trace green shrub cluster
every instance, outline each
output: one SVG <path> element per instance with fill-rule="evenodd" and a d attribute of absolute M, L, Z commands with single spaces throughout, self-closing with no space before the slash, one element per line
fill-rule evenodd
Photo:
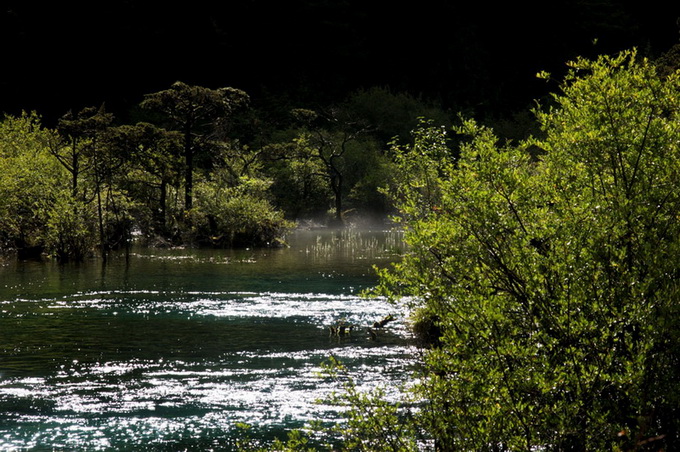
<path fill-rule="evenodd" d="M 543 136 L 518 144 L 500 142 L 491 130 L 464 119 L 452 138 L 444 130 L 427 124 L 417 130 L 415 144 L 398 149 L 398 166 L 404 179 L 391 191 L 398 203 L 410 251 L 396 267 L 382 271 L 380 293 L 392 297 L 410 296 L 421 323 L 429 319 L 438 335 L 424 354 L 422 382 L 414 390 L 422 405 L 416 426 L 442 450 L 675 450 L 680 445 L 680 304 L 680 79 L 677 72 L 664 78 L 657 75 L 654 65 L 630 51 L 614 57 L 575 61 L 551 104 L 536 110 Z"/>

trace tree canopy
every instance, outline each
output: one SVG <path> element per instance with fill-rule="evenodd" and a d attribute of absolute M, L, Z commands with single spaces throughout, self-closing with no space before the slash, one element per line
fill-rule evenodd
<path fill-rule="evenodd" d="M 0 176 L 5 196 L 0 220 L 4 226 L 2 248 L 51 255 L 63 260 L 82 260 L 97 248 L 103 258 L 112 249 L 130 246 L 133 234 L 153 244 L 211 246 L 273 246 L 280 243 L 283 232 L 299 219 L 327 223 L 332 217 L 337 225 L 364 215 L 382 218 L 391 207 L 378 188 L 386 183 L 393 163 L 387 147 L 390 135 L 414 123 L 420 114 L 444 119 L 445 112 L 430 102 L 380 88 L 358 91 L 343 102 L 316 109 L 283 107 L 275 112 L 253 108 L 248 94 L 232 87 L 210 88 L 177 81 L 167 89 L 145 95 L 135 113 L 136 122 L 123 122 L 101 105 L 63 114 L 52 129 L 44 126 L 38 113 L 5 117 L 0 141 L 4 150 L 2 166 L 13 167 Z M 23 185 L 17 181 L 36 181 L 35 191 L 31 183 Z M 382 114 L 386 107 L 392 114 Z"/>

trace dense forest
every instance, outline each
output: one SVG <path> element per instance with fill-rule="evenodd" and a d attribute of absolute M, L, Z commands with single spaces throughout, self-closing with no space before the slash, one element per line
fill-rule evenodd
<path fill-rule="evenodd" d="M 655 58 L 678 41 L 678 5 L 660 0 L 643 3 L 623 0 L 572 1 L 562 0 L 546 5 L 540 2 L 488 3 L 426 0 L 415 7 L 409 3 L 316 0 L 216 2 L 200 0 L 171 7 L 156 1 L 106 1 L 88 5 L 72 2 L 34 4 L 21 1 L 7 0 L 0 11 L 0 39 L 6 43 L 0 77 L 0 110 L 13 114 L 35 110 L 50 121 L 70 111 L 104 103 L 121 121 L 127 121 L 127 110 L 138 103 L 144 94 L 163 90 L 176 81 L 214 88 L 229 86 L 246 91 L 256 104 L 285 102 L 326 104 L 338 102 L 355 90 L 381 86 L 438 101 L 451 110 L 474 109 L 476 114 L 499 114 L 520 110 L 549 91 L 533 77 L 539 70 L 564 73 L 564 63 L 578 56 L 591 57 L 635 47 Z"/>
<path fill-rule="evenodd" d="M 138 106 L 136 123 L 122 124 L 103 106 L 86 108 L 60 116 L 53 128 L 43 126 L 37 112 L 5 117 L 0 124 L 0 140 L 2 175 L 0 179 L 0 228 L 3 248 L 18 250 L 21 256 L 48 254 L 63 260 L 81 260 L 96 249 L 105 251 L 130 245 L 134 235 L 148 245 L 191 245 L 221 247 L 278 245 L 283 232 L 297 221 L 306 220 L 325 225 L 343 225 L 358 218 L 384 217 L 391 207 L 379 190 L 390 183 L 391 162 L 387 144 L 396 136 L 407 136 L 419 117 L 437 117 L 441 121 L 448 121 L 442 111 L 412 97 L 379 89 L 357 92 L 341 104 L 318 110 L 301 108 L 264 114 L 249 108 L 250 98 L 246 92 L 233 88 L 214 89 L 177 82 L 164 90 L 148 94 Z"/>

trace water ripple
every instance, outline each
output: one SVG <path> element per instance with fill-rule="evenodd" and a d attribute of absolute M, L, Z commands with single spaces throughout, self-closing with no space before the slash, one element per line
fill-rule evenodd
<path fill-rule="evenodd" d="M 7 340 L 15 345 L 6 349 L 0 369 L 0 450 L 21 450 L 41 447 L 98 450 L 135 448 L 142 451 L 141 445 L 175 448 L 213 447 L 229 445 L 239 433 L 236 424 L 243 421 L 272 436 L 314 419 L 337 420 L 342 409 L 318 402 L 342 388 L 337 381 L 322 377 L 323 364 L 331 355 L 346 363 L 360 389 L 386 388 L 388 397 L 398 398 L 400 384 L 408 380 L 414 349 L 409 345 L 406 321 L 399 317 L 373 340 L 363 331 L 375 321 L 397 309 L 381 299 L 366 299 L 353 295 L 309 293 L 190 291 L 138 291 L 82 291 L 69 296 L 0 303 L 5 321 L 21 322 L 36 333 L 32 336 L 18 330 Z M 340 321 L 354 323 L 358 328 L 345 338 L 328 335 L 328 325 Z M 48 370 L 37 372 L 37 364 Z M 50 336 L 49 344 L 41 340 Z"/>

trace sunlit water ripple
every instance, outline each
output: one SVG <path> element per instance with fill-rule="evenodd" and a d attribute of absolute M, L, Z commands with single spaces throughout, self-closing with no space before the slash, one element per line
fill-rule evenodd
<path fill-rule="evenodd" d="M 333 293 L 171 290 L 88 290 L 51 297 L 28 297 L 0 300 L 2 323 L 13 327 L 0 335 L 0 450 L 52 449 L 125 450 L 229 449 L 240 432 L 236 423 L 248 423 L 261 438 L 283 437 L 286 429 L 300 427 L 310 420 L 320 419 L 331 422 L 338 419 L 341 408 L 320 402 L 342 386 L 321 373 L 323 364 L 332 355 L 347 365 L 360 388 L 386 387 L 389 397 L 397 397 L 399 383 L 407 381 L 414 349 L 409 344 L 409 334 L 402 316 L 387 326 L 375 338 L 368 335 L 367 326 L 397 310 L 382 299 L 365 299 L 353 293 Z M 349 336 L 337 337 L 329 334 L 329 326 L 341 320 L 357 327 Z"/>

